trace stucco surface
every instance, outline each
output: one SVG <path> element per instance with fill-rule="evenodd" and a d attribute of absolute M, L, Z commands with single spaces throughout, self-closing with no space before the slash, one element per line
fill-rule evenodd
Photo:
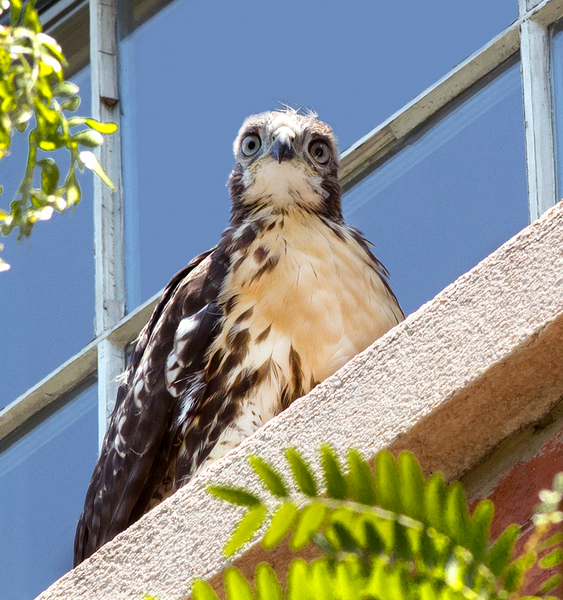
<path fill-rule="evenodd" d="M 138 600 L 148 593 L 165 600 L 186 598 L 194 576 L 216 580 L 225 563 L 220 553 L 237 517 L 237 510 L 206 495 L 205 486 L 212 482 L 229 482 L 258 489 L 246 461 L 248 453 L 256 453 L 282 467 L 283 448 L 294 444 L 317 466 L 316 450 L 322 441 L 330 441 L 340 454 L 353 445 L 369 458 L 384 447 L 413 449 L 427 471 L 442 470 L 449 478 L 460 476 L 515 431 L 542 418 L 563 396 L 563 208 L 560 204 L 508 242 L 306 396 L 238 447 L 41 595 L 41 600 L 109 599 Z M 256 546 L 237 559 L 237 563 L 251 570 L 263 553 Z M 270 558 L 283 571 L 288 554 L 281 548 Z"/>

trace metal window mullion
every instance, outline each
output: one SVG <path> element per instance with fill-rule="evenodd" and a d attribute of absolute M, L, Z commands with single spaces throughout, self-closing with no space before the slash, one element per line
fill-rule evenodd
<path fill-rule="evenodd" d="M 521 23 L 521 61 L 525 124 L 526 128 L 526 150 L 530 216 L 530 220 L 534 221 L 546 210 L 557 202 L 555 158 L 550 72 L 550 41 L 548 28 L 529 18 Z"/>
<path fill-rule="evenodd" d="M 125 266 L 123 237 L 123 215 L 121 161 L 121 140 L 119 132 L 107 138 L 103 146 L 96 151 L 103 167 L 118 188 L 111 192 L 98 178 L 94 177 L 94 219 L 96 298 L 96 337 L 100 336 L 117 324 L 125 314 Z M 91 59 L 92 77 L 92 104 L 94 116 L 102 121 L 120 122 L 120 113 L 118 89 L 117 39 L 116 24 L 117 0 L 90 0 Z M 100 444 L 105 433 L 107 418 L 113 406 L 118 385 L 117 377 L 125 368 L 125 348 L 105 338 L 100 340 L 98 348 L 99 430 Z"/>

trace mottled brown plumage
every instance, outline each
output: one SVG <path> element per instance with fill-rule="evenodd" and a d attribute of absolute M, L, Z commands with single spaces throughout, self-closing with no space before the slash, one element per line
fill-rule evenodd
<path fill-rule="evenodd" d="M 338 178 L 338 150 L 331 129 L 315 117 L 284 109 L 254 116 L 244 122 L 233 147 L 237 163 L 229 181 L 232 206 L 231 223 L 216 247 L 196 258 L 170 281 L 148 324 L 141 333 L 119 390 L 115 407 L 101 453 L 88 490 L 75 541 L 76 565 L 207 466 L 336 370 L 404 317 L 387 281 L 385 269 L 371 253 L 361 233 L 343 223 Z"/>

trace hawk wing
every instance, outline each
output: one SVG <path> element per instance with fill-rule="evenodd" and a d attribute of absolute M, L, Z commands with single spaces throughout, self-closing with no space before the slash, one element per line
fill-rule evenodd
<path fill-rule="evenodd" d="M 172 485 L 173 481 L 167 481 L 169 468 L 175 457 L 172 453 L 178 444 L 179 428 L 175 418 L 182 395 L 186 392 L 195 373 L 202 369 L 207 349 L 217 333 L 217 327 L 221 314 L 216 303 L 229 267 L 228 256 L 219 246 L 193 259 L 185 268 L 175 275 L 166 288 L 149 321 L 141 333 L 117 394 L 116 404 L 104 441 L 102 450 L 87 492 L 84 509 L 78 523 L 75 540 L 75 566 L 142 516 L 151 506 L 151 502 L 163 487 Z M 190 358 L 171 366 L 170 358 L 174 361 L 174 344 L 180 324 L 185 318 L 190 318 L 191 330 L 183 333 L 183 355 Z"/>

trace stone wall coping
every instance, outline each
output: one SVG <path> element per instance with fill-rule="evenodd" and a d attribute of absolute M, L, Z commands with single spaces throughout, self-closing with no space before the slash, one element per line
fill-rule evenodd
<path fill-rule="evenodd" d="M 426 472 L 441 471 L 450 479 L 460 477 L 515 431 L 538 420 L 563 398 L 563 206 L 559 203 L 431 300 L 333 375 L 176 493 L 39 596 L 39 600 L 140 600 L 147 593 L 164 600 L 185 599 L 196 576 L 216 581 L 227 563 L 221 552 L 241 511 L 208 495 L 204 489 L 211 483 L 229 483 L 259 490 L 259 485 L 247 463 L 247 456 L 254 452 L 286 471 L 282 452 L 288 445 L 297 446 L 318 471 L 318 447 L 328 440 L 341 456 L 352 446 L 371 459 L 381 448 L 408 449 L 416 454 Z M 248 572 L 265 556 L 281 572 L 289 559 L 287 549 L 264 553 L 256 543 L 238 556 L 235 563 Z"/>

